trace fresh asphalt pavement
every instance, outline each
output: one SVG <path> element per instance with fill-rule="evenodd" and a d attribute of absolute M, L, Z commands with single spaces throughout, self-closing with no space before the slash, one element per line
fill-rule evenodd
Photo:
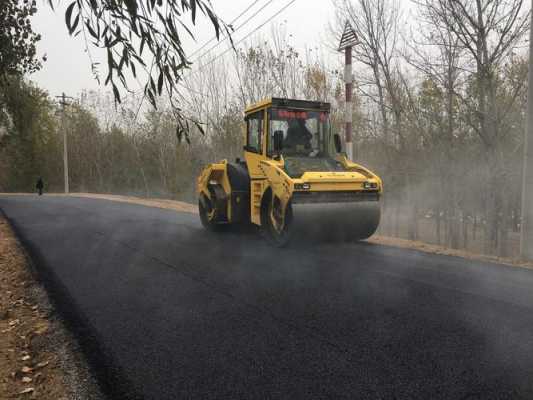
<path fill-rule="evenodd" d="M 96 374 L 111 397 L 159 399 L 533 399 L 533 271 L 371 244 L 300 244 L 284 249 L 273 249 L 254 233 L 208 233 L 203 230 L 196 215 L 103 200 L 70 197 L 0 196 L 0 207 L 15 228 L 65 320 L 77 334 Z"/>

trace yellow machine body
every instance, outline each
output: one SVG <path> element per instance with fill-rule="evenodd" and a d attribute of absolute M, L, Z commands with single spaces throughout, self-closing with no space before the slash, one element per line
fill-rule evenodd
<path fill-rule="evenodd" d="M 220 230 L 229 225 L 240 223 L 251 223 L 261 227 L 274 244 L 283 245 L 288 242 L 298 224 L 307 222 L 305 233 L 324 233 L 333 237 L 335 232 L 341 232 L 343 239 L 363 239 L 374 233 L 378 226 L 380 214 L 379 201 L 383 191 L 382 179 L 368 169 L 347 159 L 346 155 L 338 147 L 339 138 L 332 134 L 329 125 L 329 115 L 330 107 L 328 103 L 273 98 L 256 103 L 245 110 L 245 133 L 244 159 L 231 163 L 226 160 L 206 166 L 198 178 L 199 210 L 203 225 L 213 230 Z M 275 149 L 276 136 L 281 145 Z"/>

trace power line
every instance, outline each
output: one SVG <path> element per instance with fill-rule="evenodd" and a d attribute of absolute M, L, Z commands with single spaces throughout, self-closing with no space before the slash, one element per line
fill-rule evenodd
<path fill-rule="evenodd" d="M 234 30 L 233 33 L 237 32 L 239 30 L 244 26 L 252 19 L 262 11 L 269 5 L 273 2 L 273 0 L 269 0 L 258 10 L 247 19 Z M 192 61 L 194 62 L 200 59 L 207 54 L 217 47 L 222 43 L 229 38 L 228 34 L 225 38 L 218 42 L 213 46 L 208 49 L 208 50 L 204 52 L 194 60 Z"/>
<path fill-rule="evenodd" d="M 193 75 L 199 72 L 207 66 L 211 64 L 224 55 L 228 52 L 234 49 L 234 47 L 238 45 L 253 34 L 263 27 L 269 22 L 276 17 L 285 10 L 297 0 L 292 0 L 284 6 L 268 19 L 254 29 L 245 36 L 235 43 L 230 47 L 206 63 L 202 65 L 195 71 L 190 73 L 189 76 Z"/>
<path fill-rule="evenodd" d="M 183 80 L 190 76 L 194 75 L 202 70 L 207 66 L 211 64 L 231 50 L 267 24 L 288 8 L 292 4 L 297 0 L 292 0 L 284 6 L 273 15 L 242 38 L 217 56 L 212 59 L 205 64 L 201 65 L 197 70 L 190 73 L 185 77 L 182 77 L 182 81 Z M 266 4 L 239 26 L 236 30 L 241 27 L 273 1 L 274 0 L 269 0 Z M 200 95 L 207 97 L 207 95 L 203 93 L 193 90 L 190 88 L 179 82 L 178 81 L 178 85 L 182 86 L 183 88 Z M 244 14 L 248 9 L 256 3 L 253 3 L 249 8 L 242 13 L 240 14 Z M 135 92 L 135 95 L 142 90 Z M 211 50 L 211 49 L 204 53 L 205 54 Z M 220 41 L 217 45 L 221 43 Z"/>
<path fill-rule="evenodd" d="M 178 81 L 178 85 L 187 90 L 190 92 L 197 94 L 204 97 L 208 97 L 208 95 L 202 92 L 200 92 L 191 88 L 190 87 L 185 85 Z"/>
<path fill-rule="evenodd" d="M 237 31 L 245 25 L 260 12 L 274 0 L 270 0 L 265 4 L 250 17 L 235 29 L 233 32 Z M 231 25 L 234 23 L 254 6 L 261 0 L 255 0 L 244 10 L 236 17 L 231 21 L 229 25 Z M 188 56 L 190 58 L 199 52 L 204 48 L 210 43 L 218 37 L 215 35 L 203 45 Z M 215 48 L 219 45 L 224 41 L 228 39 L 228 34 L 226 37 L 220 41 L 215 45 L 194 60 L 193 62 L 196 61 Z M 145 91 L 145 87 L 135 91 L 130 92 L 130 95 L 137 96 L 141 92 Z M 182 87 L 186 88 L 184 85 L 179 83 Z"/>
<path fill-rule="evenodd" d="M 232 25 L 242 16 L 248 11 L 256 4 L 261 0 L 256 0 L 251 4 L 235 18 L 229 23 L 230 27 Z M 189 55 L 189 57 L 191 57 L 198 53 L 210 43 L 218 37 L 215 35 L 203 45 L 199 48 Z"/>

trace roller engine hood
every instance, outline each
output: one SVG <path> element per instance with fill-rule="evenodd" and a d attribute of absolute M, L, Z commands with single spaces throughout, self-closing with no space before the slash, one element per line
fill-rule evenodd
<path fill-rule="evenodd" d="M 296 179 L 300 179 L 311 182 L 341 181 L 346 182 L 363 182 L 370 178 L 359 172 L 347 170 L 341 163 L 334 159 L 329 157 L 285 157 L 283 169 L 289 177 Z"/>

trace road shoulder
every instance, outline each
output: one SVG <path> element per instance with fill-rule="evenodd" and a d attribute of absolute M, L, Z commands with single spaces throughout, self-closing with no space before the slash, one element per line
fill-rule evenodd
<path fill-rule="evenodd" d="M 37 398 L 46 400 L 73 399 L 104 399 L 88 367 L 77 342 L 66 328 L 53 307 L 45 290 L 39 282 L 36 272 L 5 217 L 0 212 L 0 393 L 7 398 Z"/>

